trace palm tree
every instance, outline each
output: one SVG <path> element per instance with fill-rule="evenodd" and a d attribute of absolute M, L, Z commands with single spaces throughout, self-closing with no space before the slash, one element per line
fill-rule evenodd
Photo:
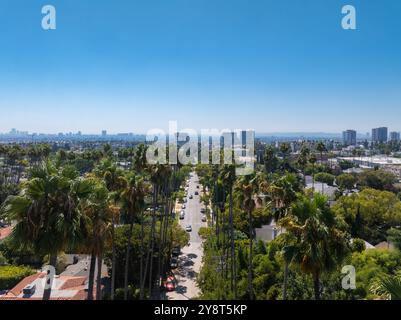
<path fill-rule="evenodd" d="M 111 192 L 110 197 L 113 199 L 115 208 L 114 209 L 114 213 L 112 216 L 112 262 L 111 289 L 111 300 L 114 300 L 115 284 L 116 261 L 115 236 L 115 230 L 116 218 L 118 218 L 117 204 L 121 196 L 121 192 L 126 186 L 127 182 L 123 175 L 123 172 L 116 167 L 109 159 L 104 160 L 95 170 L 98 176 L 103 179 L 109 192 Z"/>
<path fill-rule="evenodd" d="M 309 158 L 309 162 L 311 163 L 312 167 L 312 189 L 314 192 L 315 176 L 315 165 L 317 160 L 315 155 L 313 153 Z"/>
<path fill-rule="evenodd" d="M 321 141 L 319 141 L 316 146 L 316 150 L 320 153 L 320 161 L 322 164 L 323 160 L 323 153 L 328 151 L 327 150 L 326 145 Z"/>
<path fill-rule="evenodd" d="M 222 175 L 223 184 L 225 185 L 225 188 L 229 190 L 229 221 L 230 231 L 231 253 L 231 289 L 234 293 L 234 299 L 237 299 L 237 278 L 236 280 L 237 272 L 236 264 L 235 241 L 234 236 L 233 213 L 233 188 L 235 180 L 235 165 L 228 165 L 230 166 L 225 165 L 223 168 Z"/>
<path fill-rule="evenodd" d="M 293 258 L 294 262 L 300 265 L 302 271 L 311 275 L 314 283 L 314 295 L 316 300 L 320 299 L 321 290 L 320 283 L 320 278 L 323 272 L 327 272 L 335 268 L 343 259 L 348 251 L 348 241 L 346 233 L 339 228 L 339 221 L 327 204 L 327 200 L 323 195 L 316 193 L 312 199 L 302 195 L 299 200 L 293 204 L 290 214 L 281 220 L 280 224 L 285 227 L 292 238 L 296 239 L 297 247 L 296 253 Z"/>
<path fill-rule="evenodd" d="M 79 245 L 84 239 L 84 215 L 80 208 L 80 202 L 89 196 L 92 190 L 92 184 L 87 180 L 78 178 L 78 173 L 70 167 L 57 169 L 48 161 L 31 170 L 29 179 L 23 186 L 19 195 L 8 197 L 1 209 L 1 213 L 5 215 L 9 221 L 17 221 L 11 237 L 15 245 L 22 247 L 29 247 L 41 254 L 48 254 L 51 267 L 55 267 L 58 253 Z M 51 287 L 44 290 L 43 299 L 48 300 L 51 295 Z M 48 278 L 46 283 L 51 284 L 52 279 Z"/>
<path fill-rule="evenodd" d="M 385 299 L 392 300 L 401 300 L 401 272 L 399 271 L 396 275 L 392 276 L 386 275 L 380 276 L 373 284 L 371 288 L 372 293 L 377 295 Z"/>
<path fill-rule="evenodd" d="M 93 289 L 95 274 L 95 261 L 97 261 L 96 299 L 101 300 L 101 280 L 102 258 L 106 243 L 108 243 L 112 233 L 112 224 L 114 212 L 113 208 L 109 204 L 108 190 L 105 186 L 92 180 L 93 186 L 93 190 L 90 196 L 82 204 L 83 212 L 85 213 L 88 232 L 86 247 L 91 255 L 91 259 L 89 277 L 88 296 L 88 300 L 93 300 Z"/>
<path fill-rule="evenodd" d="M 248 273 L 248 292 L 250 300 L 254 300 L 253 283 L 253 263 L 252 265 L 253 257 L 253 240 L 254 234 L 252 218 L 252 214 L 256 206 L 255 195 L 257 192 L 257 181 L 254 175 L 249 175 L 247 176 L 242 176 L 237 186 L 237 190 L 239 191 L 239 200 L 241 204 L 242 209 L 246 211 L 248 215 L 249 233 L 249 250 Z"/>
<path fill-rule="evenodd" d="M 145 204 L 146 186 L 144 181 L 142 177 L 133 175 L 129 177 L 128 183 L 126 188 L 122 194 L 122 198 L 126 212 L 128 216 L 129 226 L 130 224 L 129 230 L 125 264 L 124 283 L 124 299 L 127 300 L 128 298 L 128 277 L 130 256 L 131 246 L 131 241 L 133 229 L 134 219 L 144 210 Z"/>

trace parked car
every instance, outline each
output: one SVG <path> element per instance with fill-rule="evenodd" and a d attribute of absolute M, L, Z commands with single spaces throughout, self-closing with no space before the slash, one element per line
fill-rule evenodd
<path fill-rule="evenodd" d="M 173 276 L 169 276 L 165 282 L 164 283 L 164 288 L 168 291 L 174 291 L 176 286 L 176 282 Z"/>
<path fill-rule="evenodd" d="M 172 257 L 170 262 L 170 266 L 173 270 L 174 269 L 178 267 L 178 259 L 176 257 Z"/>
<path fill-rule="evenodd" d="M 198 189 L 201 187 L 198 185 L 195 187 Z"/>
<path fill-rule="evenodd" d="M 202 217 L 202 222 L 206 222 L 207 220 L 207 218 L 204 214 Z"/>
<path fill-rule="evenodd" d="M 182 210 L 179 217 L 181 221 L 182 220 L 185 218 L 185 214 Z"/>
<path fill-rule="evenodd" d="M 195 195 L 199 195 L 199 192 L 197 191 L 195 191 Z"/>
<path fill-rule="evenodd" d="M 172 256 L 177 257 L 180 255 L 181 251 L 180 247 L 176 246 L 178 247 L 174 247 L 172 250 Z"/>
<path fill-rule="evenodd" d="M 185 209 L 186 207 L 186 205 L 184 203 L 182 206 L 182 209 Z"/>
<path fill-rule="evenodd" d="M 185 229 L 187 232 L 191 232 L 192 230 L 192 226 L 191 225 L 187 225 Z"/>
<path fill-rule="evenodd" d="M 206 213 L 206 209 L 205 208 L 201 208 L 201 212 L 202 214 Z"/>
<path fill-rule="evenodd" d="M 192 193 L 189 197 L 189 199 L 193 199 L 193 196 Z"/>

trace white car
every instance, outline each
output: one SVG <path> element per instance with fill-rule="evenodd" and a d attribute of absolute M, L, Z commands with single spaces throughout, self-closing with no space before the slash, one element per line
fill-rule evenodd
<path fill-rule="evenodd" d="M 192 229 L 191 225 L 187 225 L 185 229 L 187 232 L 191 232 L 192 230 Z"/>
<path fill-rule="evenodd" d="M 202 222 L 206 222 L 207 220 L 207 218 L 204 214 L 202 217 Z"/>

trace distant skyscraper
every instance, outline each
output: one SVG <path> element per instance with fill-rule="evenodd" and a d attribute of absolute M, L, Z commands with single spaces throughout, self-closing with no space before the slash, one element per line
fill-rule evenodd
<path fill-rule="evenodd" d="M 357 134 L 355 130 L 347 130 L 343 132 L 343 141 L 344 145 L 348 146 L 352 145 L 356 145 L 356 134 Z"/>
<path fill-rule="evenodd" d="M 102 130 L 102 137 L 106 137 L 107 135 L 107 131 L 106 130 Z"/>
<path fill-rule="evenodd" d="M 400 141 L 400 132 L 390 132 L 390 141 Z"/>
<path fill-rule="evenodd" d="M 388 128 L 386 127 L 379 127 L 381 128 L 376 128 L 372 129 L 372 141 L 375 142 L 387 142 L 388 138 Z"/>

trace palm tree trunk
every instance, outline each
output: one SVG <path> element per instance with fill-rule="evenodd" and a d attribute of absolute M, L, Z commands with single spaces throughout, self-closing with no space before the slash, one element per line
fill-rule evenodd
<path fill-rule="evenodd" d="M 94 281 L 95 273 L 96 257 L 95 253 L 92 251 L 90 263 L 90 267 L 88 285 L 88 295 L 87 299 L 89 300 L 93 300 L 93 293 Z"/>
<path fill-rule="evenodd" d="M 283 289 L 283 300 L 287 300 L 287 292 L 288 280 L 289 266 L 288 262 L 285 262 L 284 274 Z"/>
<path fill-rule="evenodd" d="M 115 238 L 115 224 L 114 215 L 113 213 L 112 222 L 112 265 L 111 285 L 111 300 L 114 300 L 115 287 L 116 261 L 116 257 Z"/>
<path fill-rule="evenodd" d="M 253 234 L 252 219 L 252 215 L 251 210 L 248 211 L 249 227 L 249 235 L 250 239 L 249 246 L 249 254 L 248 273 L 248 287 L 250 300 L 254 300 L 253 289 L 253 263 L 252 265 L 253 257 Z"/>
<path fill-rule="evenodd" d="M 234 298 L 236 301 L 237 297 L 237 284 L 236 275 L 237 271 L 236 264 L 236 258 L 234 236 L 233 215 L 233 204 L 232 191 L 232 187 L 231 185 L 229 196 L 229 207 L 230 213 L 229 211 L 230 219 L 230 227 L 231 249 L 231 288 L 234 292 Z"/>
<path fill-rule="evenodd" d="M 97 258 L 97 272 L 96 291 L 96 300 L 102 300 L 102 291 L 101 286 L 102 286 L 101 282 L 102 276 L 102 253 L 99 253 L 98 257 Z"/>
<path fill-rule="evenodd" d="M 143 300 L 144 294 L 143 280 L 144 278 L 143 272 L 144 272 L 143 268 L 144 246 L 144 213 L 142 209 L 141 216 L 141 238 L 140 257 L 140 300 Z"/>
<path fill-rule="evenodd" d="M 52 285 L 54 280 L 55 279 L 51 279 L 52 276 L 54 276 L 50 274 L 50 271 L 48 271 L 48 276 L 46 280 L 46 284 L 50 286 L 48 288 L 44 290 L 43 296 L 43 300 L 50 300 L 51 296 Z M 56 268 L 57 260 L 57 254 L 55 253 L 51 253 L 49 259 L 49 265 L 54 268 Z"/>
<path fill-rule="evenodd" d="M 320 285 L 319 276 L 320 275 L 316 274 L 313 276 L 314 292 L 315 300 L 320 300 Z"/>
<path fill-rule="evenodd" d="M 124 300 L 128 300 L 128 280 L 129 264 L 131 245 L 131 241 L 133 229 L 133 218 L 131 217 L 130 227 L 128 237 L 128 241 L 126 253 L 125 267 L 124 278 Z"/>

